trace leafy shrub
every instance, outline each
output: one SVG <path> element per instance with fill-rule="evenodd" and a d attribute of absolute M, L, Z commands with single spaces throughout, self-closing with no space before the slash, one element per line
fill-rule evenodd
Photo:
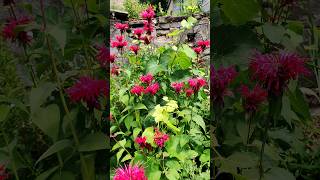
<path fill-rule="evenodd" d="M 147 4 L 145 4 L 138 1 L 140 0 L 125 0 L 124 5 L 125 9 L 128 13 L 128 17 L 130 18 L 134 18 L 135 19 L 139 18 L 140 14 L 143 10 L 147 8 Z"/>

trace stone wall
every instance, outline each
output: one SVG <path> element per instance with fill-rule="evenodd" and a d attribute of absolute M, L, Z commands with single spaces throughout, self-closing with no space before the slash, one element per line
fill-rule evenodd
<path fill-rule="evenodd" d="M 152 35 L 155 37 L 153 42 L 157 46 L 161 46 L 170 42 L 174 40 L 166 35 L 176 29 L 180 29 L 181 25 L 180 22 L 184 19 L 189 18 L 185 16 L 181 17 L 163 16 L 165 17 L 158 17 L 154 20 L 155 26 L 155 30 Z M 181 39 L 180 43 L 188 43 L 191 47 L 194 46 L 196 41 L 201 40 L 210 40 L 210 20 L 209 15 L 205 14 L 198 14 L 193 16 L 199 21 L 192 29 L 185 32 L 181 34 L 179 38 Z M 143 20 L 132 20 L 125 23 L 129 23 L 131 30 L 143 27 Z M 112 26 L 111 26 L 110 36 L 112 40 L 119 32 Z M 188 41 L 187 34 L 189 33 L 195 33 L 195 39 L 192 41 Z M 209 59 L 209 48 L 203 54 L 203 59 Z M 111 25 L 120 21 L 116 19 L 111 19 Z"/>

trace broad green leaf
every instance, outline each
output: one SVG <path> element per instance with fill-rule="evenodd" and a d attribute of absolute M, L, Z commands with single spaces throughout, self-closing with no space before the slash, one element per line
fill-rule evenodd
<path fill-rule="evenodd" d="M 165 68 L 161 65 L 159 64 L 155 61 L 149 61 L 146 66 L 146 73 L 149 73 L 156 74 L 165 70 Z"/>
<path fill-rule="evenodd" d="M 299 119 L 294 111 L 292 111 L 289 98 L 287 96 L 283 96 L 282 101 L 282 107 L 281 114 L 290 126 L 292 126 L 292 120 L 299 120 Z"/>
<path fill-rule="evenodd" d="M 283 37 L 285 33 L 286 32 L 284 27 L 280 25 L 276 24 L 269 23 L 265 23 L 262 27 L 264 35 L 272 42 L 275 43 L 280 43 L 283 38 Z"/>
<path fill-rule="evenodd" d="M 188 135 L 184 134 L 183 135 L 179 135 L 180 139 L 179 137 L 180 141 L 180 147 L 182 148 L 188 143 L 190 138 L 189 137 Z"/>
<path fill-rule="evenodd" d="M 200 155 L 200 161 L 203 163 L 211 161 L 210 160 L 210 149 L 205 149 L 203 153 L 203 154 Z"/>
<path fill-rule="evenodd" d="M 236 128 L 238 132 L 238 133 L 242 139 L 243 143 L 246 144 L 248 136 L 248 125 L 247 123 L 249 122 L 245 122 L 241 120 L 239 120 L 238 122 L 237 120 Z M 250 137 L 253 132 L 253 124 L 251 124 L 250 132 L 249 139 Z"/>
<path fill-rule="evenodd" d="M 188 45 L 184 44 L 182 46 L 182 50 L 189 58 L 194 59 L 197 57 L 197 56 L 193 49 L 191 49 Z"/>
<path fill-rule="evenodd" d="M 119 141 L 112 147 L 111 151 L 113 151 L 121 147 L 124 147 L 126 143 L 126 139 L 122 139 L 124 140 Z"/>
<path fill-rule="evenodd" d="M 54 142 L 57 138 L 59 130 L 60 118 L 60 112 L 59 108 L 56 104 L 52 104 L 44 108 L 40 108 L 35 112 L 33 112 L 32 117 L 31 116 L 33 123 L 34 123 L 47 135 L 53 139 Z"/>
<path fill-rule="evenodd" d="M 52 145 L 52 146 L 47 149 L 47 151 L 42 154 L 36 162 L 35 164 L 36 164 L 42 160 L 62 150 L 66 148 L 71 146 L 72 144 L 72 142 L 70 140 L 66 139 L 58 141 L 57 142 Z"/>
<path fill-rule="evenodd" d="M 273 167 L 273 168 L 264 174 L 263 180 L 274 180 L 278 179 L 285 180 L 294 180 L 296 179 L 294 175 L 289 171 L 285 169 L 277 167 Z"/>
<path fill-rule="evenodd" d="M 302 93 L 298 87 L 295 91 L 296 92 L 289 92 L 289 97 L 292 109 L 295 112 L 303 118 L 302 120 L 309 120 L 313 119 L 311 117 L 309 106 L 306 102 Z"/>
<path fill-rule="evenodd" d="M 218 2 L 222 3 L 222 9 L 224 13 L 230 20 L 233 24 L 239 25 L 244 24 L 248 21 L 253 19 L 257 14 L 259 11 L 259 5 L 256 0 L 221 0 Z"/>
<path fill-rule="evenodd" d="M 52 91 L 55 89 L 56 85 L 52 83 L 48 82 L 41 84 L 36 88 L 33 88 L 30 93 L 30 97 L 29 99 L 31 108 L 31 112 L 34 113 L 38 109 L 36 108 L 40 108 L 41 105 L 45 103 L 47 98 L 51 95 Z"/>
<path fill-rule="evenodd" d="M 87 170 L 86 172 L 84 165 L 83 167 L 83 164 L 81 164 L 81 173 L 83 177 L 83 179 L 90 180 L 95 180 L 95 157 L 96 157 L 94 153 L 90 154 L 89 154 L 84 157 L 85 162 Z"/>
<path fill-rule="evenodd" d="M 62 54 L 64 54 L 64 50 L 66 43 L 67 37 L 67 33 L 65 28 L 58 24 L 56 25 L 48 25 L 48 32 L 57 42 L 60 47 L 60 48 L 62 52 Z"/>
<path fill-rule="evenodd" d="M 11 107 L 10 109 L 10 106 L 2 104 L 0 106 L 0 122 L 4 121 L 5 120 L 7 116 L 10 111 Z"/>
<path fill-rule="evenodd" d="M 178 63 L 181 68 L 181 69 L 185 69 L 189 68 L 192 64 L 191 59 L 187 56 L 185 52 L 181 51 L 178 51 L 178 52 L 174 61 Z"/>
<path fill-rule="evenodd" d="M 206 131 L 205 123 L 203 119 L 200 115 L 196 114 L 192 114 L 192 120 L 197 124 L 205 131 Z"/>
<path fill-rule="evenodd" d="M 102 133 L 96 132 L 98 133 L 89 134 L 84 138 L 80 141 L 79 150 L 80 151 L 82 152 L 93 151 L 104 149 L 107 149 L 107 137 Z"/>
<path fill-rule="evenodd" d="M 135 128 L 133 131 L 133 139 L 137 139 L 136 138 L 138 135 L 142 130 L 139 128 Z"/>
<path fill-rule="evenodd" d="M 144 104 L 140 103 L 138 105 L 137 103 L 134 107 L 135 110 L 146 109 L 147 110 L 148 109 Z"/>
<path fill-rule="evenodd" d="M 133 123 L 134 117 L 132 115 L 128 115 L 124 120 L 125 125 L 128 131 L 129 129 L 130 131 L 131 125 L 132 121 Z"/>
<path fill-rule="evenodd" d="M 178 151 L 178 146 L 180 141 L 178 136 L 170 136 L 169 142 L 168 140 L 165 147 L 167 151 L 168 152 L 170 157 L 175 157 L 177 155 Z"/>
<path fill-rule="evenodd" d="M 168 179 L 171 180 L 176 180 L 180 178 L 180 176 L 176 169 L 169 169 L 166 174 L 165 174 Z"/>
<path fill-rule="evenodd" d="M 36 180 L 47 180 L 50 175 L 52 175 L 52 173 L 54 173 L 59 167 L 60 166 L 56 166 L 46 171 L 41 173 L 41 174 L 36 177 Z"/>
<path fill-rule="evenodd" d="M 142 138 L 143 137 L 145 136 L 147 140 L 145 141 L 148 143 L 152 145 L 155 145 L 154 140 L 154 131 L 153 127 L 150 127 L 146 128 L 142 134 Z"/>

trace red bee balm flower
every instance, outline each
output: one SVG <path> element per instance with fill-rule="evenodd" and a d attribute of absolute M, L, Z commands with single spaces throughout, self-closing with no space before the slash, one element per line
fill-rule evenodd
<path fill-rule="evenodd" d="M 117 41 L 111 41 L 111 45 L 114 49 L 115 46 L 116 48 L 121 49 L 126 46 L 127 46 L 128 43 L 125 41 L 124 40 L 124 36 L 119 36 L 117 35 L 116 37 Z"/>
<path fill-rule="evenodd" d="M 175 89 L 176 93 L 180 93 L 184 85 L 184 83 L 182 82 L 178 83 L 180 82 L 173 82 L 171 85 L 171 87 Z"/>
<path fill-rule="evenodd" d="M 129 165 L 122 168 L 118 168 L 115 173 L 113 180 L 148 180 L 143 167 L 139 167 L 138 165 L 132 165 L 134 166 Z"/>
<path fill-rule="evenodd" d="M 150 23 L 153 18 L 154 18 L 155 14 L 155 13 L 152 6 L 149 6 L 146 10 L 142 11 L 140 15 L 142 17 L 140 18 L 147 19 Z"/>
<path fill-rule="evenodd" d="M 14 41 L 17 39 L 21 42 L 21 43 L 26 44 L 30 43 L 32 39 L 32 33 L 31 31 L 25 32 L 27 31 L 22 31 L 17 34 L 15 32 L 16 27 L 19 25 L 24 25 L 28 24 L 33 20 L 30 18 L 25 16 L 16 20 L 14 19 L 10 20 L 4 27 L 2 31 L 2 35 L 4 39 Z"/>
<path fill-rule="evenodd" d="M 114 62 L 116 57 L 115 56 L 114 54 L 109 54 L 109 51 L 104 45 L 98 48 L 99 50 L 96 56 L 96 58 L 102 67 L 105 67 L 109 62 L 113 63 Z"/>
<path fill-rule="evenodd" d="M 114 75 L 118 76 L 120 74 L 120 70 L 119 66 L 118 66 L 114 64 L 112 68 L 111 69 L 111 74 Z"/>
<path fill-rule="evenodd" d="M 196 44 L 204 50 L 208 47 L 210 46 L 210 41 L 209 40 L 203 41 L 199 40 L 201 41 L 196 42 L 198 43 Z"/>
<path fill-rule="evenodd" d="M 73 102 L 77 102 L 82 100 L 87 103 L 88 107 L 94 107 L 99 108 L 98 100 L 97 100 L 100 95 L 107 95 L 107 82 L 104 80 L 96 80 L 92 79 L 89 77 L 81 77 L 77 83 L 68 89 L 67 88 L 67 92 L 70 98 Z"/>
<path fill-rule="evenodd" d="M 148 73 L 149 74 L 143 75 L 139 78 L 141 79 L 139 80 L 143 83 L 149 84 L 148 85 L 152 82 L 153 78 L 152 74 Z"/>
<path fill-rule="evenodd" d="M 131 47 L 130 45 L 130 50 L 132 51 L 137 55 L 140 48 L 138 48 L 140 47 L 136 45 L 132 45 Z"/>
<path fill-rule="evenodd" d="M 140 28 L 135 29 L 133 30 L 133 34 L 137 36 L 139 39 L 144 32 L 144 29 Z"/>
<path fill-rule="evenodd" d="M 153 95 L 155 95 L 158 91 L 160 88 L 159 84 L 158 83 L 154 83 L 154 84 L 148 86 L 145 90 L 146 95 L 148 93 L 149 93 Z"/>
<path fill-rule="evenodd" d="M 140 148 L 147 148 L 150 152 L 152 149 L 152 148 L 150 144 L 146 142 L 146 137 L 144 136 L 142 137 L 137 137 L 135 140 L 136 143 L 140 145 Z"/>
<path fill-rule="evenodd" d="M 211 81 L 211 85 L 210 87 L 211 93 L 213 96 L 213 100 L 214 102 L 218 102 L 219 104 L 223 105 L 223 97 L 226 95 L 230 95 L 233 93 L 230 91 L 228 91 L 227 87 L 236 76 L 237 74 L 234 68 L 235 67 L 231 67 L 227 68 L 222 67 L 216 71 L 215 70 L 212 65 L 211 68 L 211 76 L 210 74 Z"/>
<path fill-rule="evenodd" d="M 202 78 L 198 77 L 200 78 L 196 78 L 190 79 L 188 81 L 189 86 L 193 88 L 192 89 L 195 91 L 193 92 L 197 92 L 201 89 L 200 88 L 206 85 L 206 80 Z"/>
<path fill-rule="evenodd" d="M 197 48 L 193 48 L 193 49 L 197 55 L 201 54 L 203 51 L 204 50 L 200 47 L 195 47 Z"/>
<path fill-rule="evenodd" d="M 6 172 L 5 167 L 4 165 L 0 165 L 0 180 L 4 180 L 9 179 L 9 174 Z"/>
<path fill-rule="evenodd" d="M 147 21 L 144 21 L 144 29 L 148 35 L 151 35 L 154 30 L 154 28 L 153 24 Z"/>
<path fill-rule="evenodd" d="M 159 148 L 163 148 L 165 142 L 169 140 L 169 135 L 165 134 L 161 132 L 156 128 L 155 127 L 154 141 L 158 146 Z"/>
<path fill-rule="evenodd" d="M 300 58 L 299 56 L 293 53 L 282 52 L 277 53 L 265 54 L 261 54 L 260 52 L 256 52 L 251 60 L 249 68 L 252 73 L 253 78 L 257 80 L 267 89 L 268 93 L 271 93 L 275 95 L 281 95 L 284 89 L 288 84 L 290 79 L 296 79 L 300 75 L 307 75 L 310 73 L 305 66 L 305 59 Z"/>
<path fill-rule="evenodd" d="M 122 33 L 128 29 L 129 29 L 129 25 L 128 24 L 116 23 L 115 26 L 115 28 L 120 30 L 121 32 Z"/>
<path fill-rule="evenodd" d="M 190 88 L 185 90 L 187 98 L 188 97 L 192 97 L 190 96 L 194 93 L 193 89 Z"/>
<path fill-rule="evenodd" d="M 244 100 L 244 107 L 247 112 L 255 112 L 260 104 L 264 101 L 266 100 L 267 96 L 267 92 L 260 87 L 261 86 L 256 85 L 252 91 L 250 91 L 248 87 L 244 85 L 242 85 L 241 88 L 241 94 Z"/>
<path fill-rule="evenodd" d="M 144 92 L 144 87 L 139 85 L 135 85 L 130 91 L 132 94 L 139 96 Z"/>

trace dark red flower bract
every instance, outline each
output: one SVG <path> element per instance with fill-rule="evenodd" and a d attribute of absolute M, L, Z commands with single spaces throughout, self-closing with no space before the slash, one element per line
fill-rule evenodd
<path fill-rule="evenodd" d="M 256 85 L 251 92 L 248 86 L 242 85 L 241 88 L 241 94 L 244 100 L 243 104 L 246 111 L 249 112 L 255 112 L 260 104 L 264 101 L 266 100 L 267 96 L 267 92 L 259 86 L 257 85 Z"/>

